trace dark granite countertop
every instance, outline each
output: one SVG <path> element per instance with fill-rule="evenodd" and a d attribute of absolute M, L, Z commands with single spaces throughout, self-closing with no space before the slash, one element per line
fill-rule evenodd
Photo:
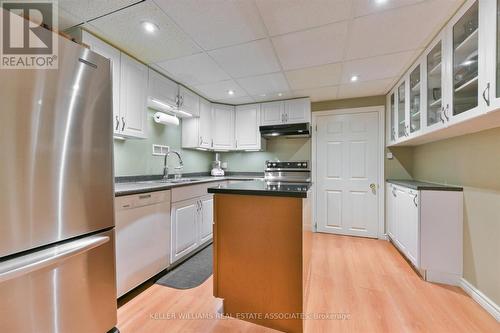
<path fill-rule="evenodd" d="M 390 183 L 417 190 L 423 190 L 446 191 L 463 191 L 463 188 L 458 186 L 438 184 L 434 183 L 423 182 L 414 180 L 403 180 L 391 179 L 387 179 L 387 182 Z"/>
<path fill-rule="evenodd" d="M 207 175 L 201 176 L 192 176 L 186 173 L 183 177 L 191 179 L 190 181 L 175 183 L 167 181 L 165 182 L 158 176 L 140 176 L 125 178 L 122 177 L 115 180 L 115 197 L 136 194 L 152 192 L 166 190 L 178 187 L 194 185 L 203 183 L 216 182 L 230 180 L 238 180 L 247 181 L 257 179 L 263 179 L 262 173 L 250 174 L 251 173 L 239 174 L 234 174 L 234 173 L 227 176 L 217 177 Z"/>
<path fill-rule="evenodd" d="M 262 180 L 256 180 L 252 181 L 240 182 L 224 185 L 219 185 L 216 187 L 208 187 L 208 193 L 223 194 L 254 195 L 269 196 L 294 197 L 303 198 L 307 198 L 307 192 L 310 188 L 310 184 L 300 184 L 302 185 L 281 183 L 280 185 L 270 185 Z"/>

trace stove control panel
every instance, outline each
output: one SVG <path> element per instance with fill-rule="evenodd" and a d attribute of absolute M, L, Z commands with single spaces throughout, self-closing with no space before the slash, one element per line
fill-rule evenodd
<path fill-rule="evenodd" d="M 288 161 L 290 162 L 282 161 L 267 161 L 265 166 L 269 169 L 309 169 L 309 162 L 307 161 Z"/>

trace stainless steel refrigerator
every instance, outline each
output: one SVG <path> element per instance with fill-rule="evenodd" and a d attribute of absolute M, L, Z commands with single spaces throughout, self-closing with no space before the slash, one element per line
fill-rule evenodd
<path fill-rule="evenodd" d="M 0 70 L 0 332 L 105 332 L 114 328 L 117 319 L 114 238 L 114 212 L 111 72 L 108 60 L 66 39 L 59 38 L 59 70 Z"/>

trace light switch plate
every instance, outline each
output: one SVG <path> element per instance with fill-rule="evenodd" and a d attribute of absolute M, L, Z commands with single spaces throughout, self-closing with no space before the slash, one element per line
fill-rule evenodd
<path fill-rule="evenodd" d="M 394 159 L 393 158 L 393 153 L 391 152 L 387 152 L 386 156 L 388 160 Z"/>

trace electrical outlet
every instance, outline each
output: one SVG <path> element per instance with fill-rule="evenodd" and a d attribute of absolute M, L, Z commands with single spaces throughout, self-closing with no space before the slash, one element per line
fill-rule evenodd
<path fill-rule="evenodd" d="M 152 155 L 157 156 L 164 156 L 170 151 L 170 147 L 169 146 L 154 144 L 152 146 Z"/>

